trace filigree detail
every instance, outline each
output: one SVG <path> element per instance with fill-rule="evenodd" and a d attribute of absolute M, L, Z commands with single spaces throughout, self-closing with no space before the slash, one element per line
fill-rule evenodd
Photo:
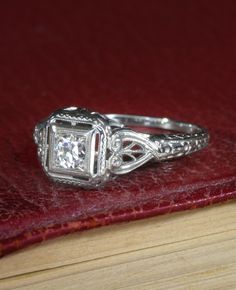
<path fill-rule="evenodd" d="M 147 138 L 147 134 L 138 134 L 131 130 L 122 129 L 118 131 L 112 136 L 111 143 L 111 148 L 112 154 L 110 158 L 110 163 L 111 171 L 117 174 L 121 174 L 129 172 L 140 166 L 145 163 L 153 157 L 150 142 Z"/>
<path fill-rule="evenodd" d="M 182 138 L 183 134 L 162 135 L 158 135 L 150 137 L 150 135 L 146 134 L 138 133 L 128 129 L 120 129 L 112 136 L 111 147 L 112 154 L 110 158 L 110 163 L 111 171 L 116 174 L 121 174 L 129 172 L 142 165 L 153 158 L 159 161 L 170 159 L 186 155 L 205 147 L 208 143 L 208 138 L 203 138 L 204 134 L 196 138 L 195 134 L 188 134 L 186 139 Z"/>
<path fill-rule="evenodd" d="M 155 145 L 155 149 L 156 148 L 153 152 L 155 156 L 158 160 L 163 160 L 170 159 L 186 155 L 192 153 L 201 149 L 208 145 L 208 138 L 204 138 L 203 139 L 204 135 L 197 138 L 193 135 L 189 136 L 190 137 L 185 139 L 181 138 L 177 138 L 178 135 L 174 135 L 176 136 L 172 139 L 168 136 L 168 138 L 164 137 L 160 138 L 156 137 L 151 139 Z"/>
<path fill-rule="evenodd" d="M 117 167 L 117 163 L 121 163 L 117 161 L 121 161 L 120 160 L 124 163 L 136 162 L 136 161 L 144 155 L 145 155 L 145 150 L 144 146 L 134 141 L 129 141 L 127 140 L 123 142 L 120 147 L 119 153 L 114 156 L 116 157 L 112 159 L 113 165 Z M 120 142 L 116 140 L 116 144 Z M 117 150 L 117 147 L 115 147 L 115 150 Z M 119 159 L 118 157 L 117 155 L 119 155 Z"/>
<path fill-rule="evenodd" d="M 46 132 L 45 128 L 42 127 L 41 124 L 40 124 L 35 127 L 35 128 L 33 136 L 34 138 L 35 143 L 38 145 L 38 155 L 41 161 L 42 162 L 43 162 L 45 154 L 45 149 L 44 151 L 46 140 Z"/>

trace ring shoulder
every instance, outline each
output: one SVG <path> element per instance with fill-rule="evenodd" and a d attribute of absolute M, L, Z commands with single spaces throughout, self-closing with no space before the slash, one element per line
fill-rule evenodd
<path fill-rule="evenodd" d="M 151 146 L 150 148 L 151 143 L 148 139 L 149 134 L 138 133 L 130 129 L 126 128 L 116 129 L 111 137 L 110 142 L 110 149 L 111 155 L 108 161 L 111 172 L 115 174 L 124 174 L 134 170 L 150 160 L 153 156 Z"/>
<path fill-rule="evenodd" d="M 167 160 L 187 155 L 208 146 L 209 136 L 205 129 L 195 133 L 183 134 L 165 134 L 153 135 L 140 133 L 127 128 L 122 128 L 114 131 L 110 141 L 110 148 L 111 154 L 108 162 L 110 170 L 115 174 L 122 174 L 127 173 L 137 168 L 152 159 L 159 161 Z"/>

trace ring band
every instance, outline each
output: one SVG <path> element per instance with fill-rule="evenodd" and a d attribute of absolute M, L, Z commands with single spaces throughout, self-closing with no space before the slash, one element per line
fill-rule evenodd
<path fill-rule="evenodd" d="M 193 124 L 175 121 L 167 118 L 158 118 L 132 115 L 112 114 L 101 115 L 83 108 L 71 107 L 58 110 L 46 119 L 36 125 L 34 133 L 34 138 L 35 142 L 38 146 L 38 155 L 41 163 L 46 174 L 55 181 L 85 187 L 97 187 L 109 180 L 112 176 L 127 173 L 139 167 L 152 159 L 158 161 L 166 160 L 190 154 L 203 148 L 208 145 L 209 137 L 207 130 L 199 126 Z M 141 133 L 132 128 L 136 126 L 146 128 L 157 128 L 179 132 L 178 133 L 162 134 Z"/>

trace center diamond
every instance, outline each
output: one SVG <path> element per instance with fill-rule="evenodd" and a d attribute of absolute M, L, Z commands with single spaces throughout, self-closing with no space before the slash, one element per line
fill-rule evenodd
<path fill-rule="evenodd" d="M 62 168 L 76 170 L 84 170 L 85 166 L 86 144 L 85 145 L 86 139 L 84 136 L 79 135 L 75 133 L 60 133 L 62 134 L 58 134 L 55 136 L 54 147 L 54 166 L 58 168 Z"/>

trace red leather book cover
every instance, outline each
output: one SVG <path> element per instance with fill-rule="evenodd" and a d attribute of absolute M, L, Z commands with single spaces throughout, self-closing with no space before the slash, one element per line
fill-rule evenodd
<path fill-rule="evenodd" d="M 0 251 L 3 255 L 36 242 L 72 232 L 109 224 L 205 206 L 236 198 L 236 86 L 235 78 L 236 56 L 235 15 L 236 7 L 233 1 L 222 2 L 190 1 L 147 1 L 92 2 L 69 1 L 65 6 L 58 2 L 5 1 L 0 10 L 1 23 L 0 28 L 0 121 Z M 206 149 L 187 157 L 166 162 L 148 164 L 129 174 L 121 176 L 100 190 L 87 190 L 55 184 L 48 180 L 39 164 L 32 136 L 34 125 L 56 109 L 73 105 L 86 107 L 101 113 L 120 113 L 167 117 L 199 124 L 207 128 L 211 136 L 210 144 Z"/>

